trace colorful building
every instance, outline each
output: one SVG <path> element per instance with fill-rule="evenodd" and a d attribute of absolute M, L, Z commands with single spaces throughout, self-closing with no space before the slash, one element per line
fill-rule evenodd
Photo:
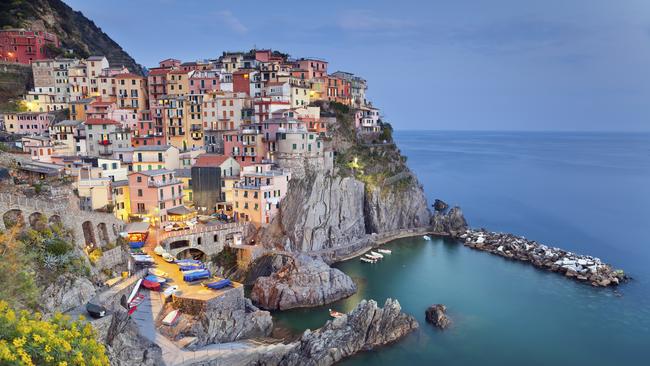
<path fill-rule="evenodd" d="M 29 64 L 33 61 L 48 59 L 48 47 L 60 48 L 60 42 L 58 38 L 55 34 L 39 30 L 30 30 L 29 29 L 8 29 L 0 30 L 0 61 L 25 64 Z"/>
<path fill-rule="evenodd" d="M 170 210 L 184 206 L 182 205 L 183 193 L 181 181 L 176 178 L 173 171 L 164 169 L 158 169 L 131 173 L 128 177 L 130 202 L 132 215 L 147 219 L 153 224 L 157 224 L 166 222 L 170 220 Z"/>
<path fill-rule="evenodd" d="M 241 179 L 233 186 L 234 213 L 236 220 L 254 223 L 257 228 L 269 224 L 279 209 L 281 200 L 286 194 L 291 176 L 289 170 L 273 170 L 270 164 L 258 164 L 250 167 L 255 170 L 242 173 Z"/>
<path fill-rule="evenodd" d="M 55 118 L 54 114 L 37 112 L 19 112 L 15 113 L 4 113 L 4 121 L 6 130 L 10 133 L 31 135 L 38 134 L 42 134 L 49 131 L 50 126 L 53 124 Z"/>

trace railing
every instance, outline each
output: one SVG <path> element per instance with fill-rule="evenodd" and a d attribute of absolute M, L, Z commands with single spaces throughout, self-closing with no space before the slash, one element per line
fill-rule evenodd
<path fill-rule="evenodd" d="M 157 187 L 162 187 L 175 184 L 180 184 L 181 182 L 180 180 L 176 179 L 171 179 L 173 180 L 159 181 L 155 181 L 157 180 L 152 181 L 148 181 L 148 186 L 150 187 L 154 187 L 159 188 Z"/>
<path fill-rule="evenodd" d="M 196 227 L 192 229 L 178 231 L 166 232 L 162 233 L 160 237 L 160 242 L 169 238 L 191 235 L 224 230 L 231 229 L 243 229 L 246 225 L 246 223 L 228 223 L 226 224 L 206 225 L 204 226 Z"/>

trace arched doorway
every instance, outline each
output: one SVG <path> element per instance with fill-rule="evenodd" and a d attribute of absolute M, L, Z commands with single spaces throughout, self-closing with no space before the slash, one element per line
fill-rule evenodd
<path fill-rule="evenodd" d="M 47 221 L 46 216 L 39 212 L 33 212 L 33 213 L 29 215 L 28 220 L 30 227 L 35 230 L 40 231 L 41 231 L 47 228 Z"/>
<path fill-rule="evenodd" d="M 105 223 L 101 223 L 97 225 L 97 233 L 100 245 L 105 246 L 109 244 L 110 240 L 107 228 Z"/>
<path fill-rule="evenodd" d="M 55 214 L 51 216 L 50 216 L 48 220 L 49 224 L 52 225 L 62 225 L 62 221 L 60 216 Z"/>
<path fill-rule="evenodd" d="M 97 243 L 95 237 L 93 225 L 91 221 L 86 221 L 82 223 L 82 227 L 85 243 L 87 246 L 92 245 L 96 245 Z"/>
<path fill-rule="evenodd" d="M 182 251 L 176 255 L 177 260 L 178 259 L 194 259 L 202 261 L 205 261 L 207 257 L 205 253 L 202 251 L 198 249 L 194 248 L 189 248 Z"/>
<path fill-rule="evenodd" d="M 17 209 L 13 209 L 8 211 L 3 214 L 3 221 L 6 228 L 10 228 L 17 225 L 20 227 L 24 226 L 25 222 L 23 214 L 21 210 Z"/>

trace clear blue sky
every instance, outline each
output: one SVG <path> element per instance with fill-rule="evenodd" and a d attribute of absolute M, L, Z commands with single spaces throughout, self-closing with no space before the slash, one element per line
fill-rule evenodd
<path fill-rule="evenodd" d="M 360 74 L 369 81 L 369 96 L 397 129 L 484 130 L 609 130 L 650 131 L 650 0 L 555 0 L 533 1 L 511 0 L 399 0 L 328 0 L 299 2 L 215 0 L 65 0 L 73 9 L 81 11 L 115 40 L 141 64 L 154 67 L 159 59 L 174 57 L 185 61 L 215 57 L 225 50 L 245 50 L 253 47 L 278 49 L 296 56 L 322 57 L 330 61 L 330 71 L 343 70 Z"/>

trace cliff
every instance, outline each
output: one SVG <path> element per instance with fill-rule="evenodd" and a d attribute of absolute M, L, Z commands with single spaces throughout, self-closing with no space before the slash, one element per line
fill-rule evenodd
<path fill-rule="evenodd" d="M 336 121 L 330 128 L 331 137 L 326 141 L 336 154 L 332 169 L 318 160 L 297 162 L 278 160 L 281 166 L 293 168 L 299 165 L 301 170 L 293 174 L 288 193 L 281 203 L 280 213 L 275 217 L 270 226 L 261 232 L 259 240 L 267 247 L 295 252 L 314 252 L 345 246 L 369 234 L 430 225 L 430 214 L 422 187 L 406 164 L 406 160 L 392 141 L 390 125 L 384 125 L 384 132 L 378 136 L 357 136 L 353 121 L 353 112 L 344 106 L 333 103 L 321 105 L 324 114 L 336 115 Z"/>
<path fill-rule="evenodd" d="M 90 55 L 105 55 L 112 66 L 125 65 L 131 72 L 142 74 L 142 67 L 125 51 L 93 22 L 87 18 L 79 11 L 75 11 L 61 0 L 14 0 L 0 2 L 0 27 L 27 28 L 42 29 L 55 34 L 60 38 L 63 49 L 72 49 L 75 57 L 84 58 Z M 55 55 L 62 50 L 51 50 Z"/>

